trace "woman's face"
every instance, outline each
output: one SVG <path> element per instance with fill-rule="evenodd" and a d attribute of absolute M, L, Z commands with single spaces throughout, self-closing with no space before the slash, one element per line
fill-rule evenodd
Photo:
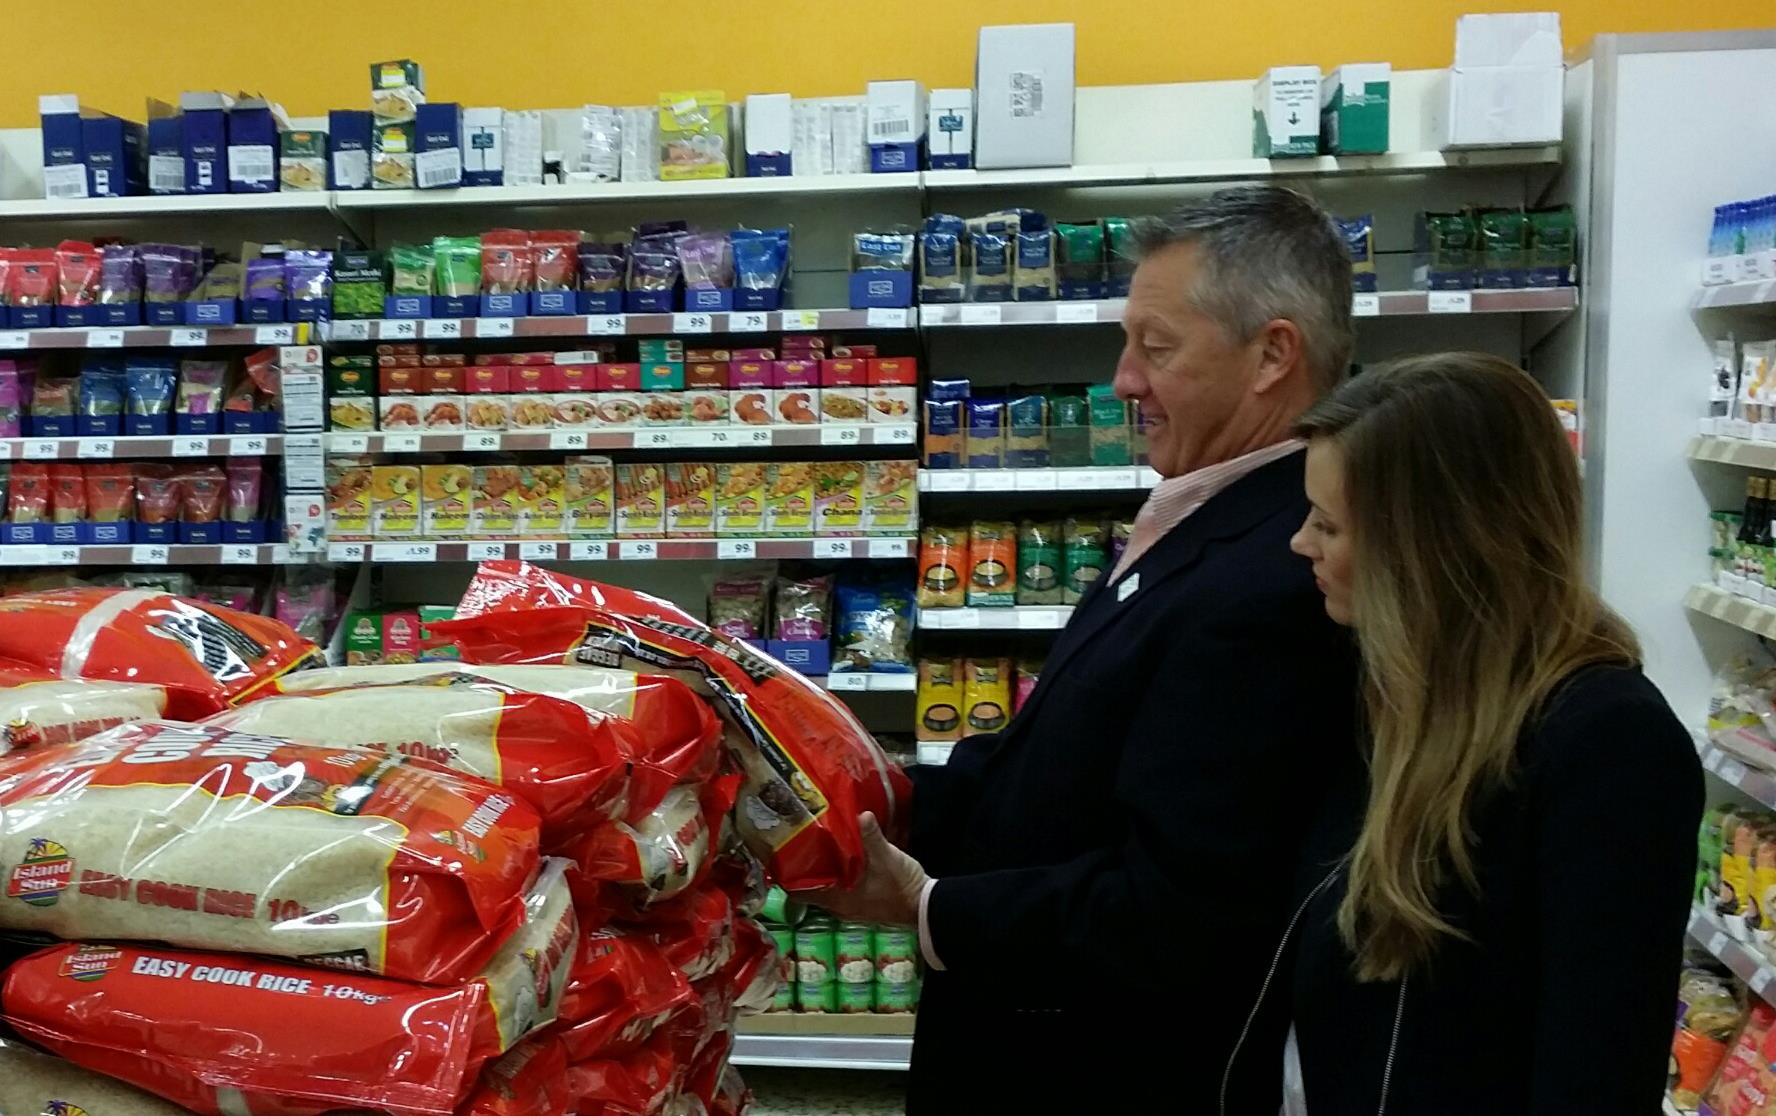
<path fill-rule="evenodd" d="M 1352 528 L 1344 491 L 1344 473 L 1342 452 L 1326 438 L 1315 438 L 1308 444 L 1304 485 L 1311 509 L 1307 519 L 1291 540 L 1291 550 L 1311 560 L 1317 586 L 1325 596 L 1326 612 L 1336 622 L 1347 626 L 1353 623 L 1352 597 L 1353 554 Z"/>

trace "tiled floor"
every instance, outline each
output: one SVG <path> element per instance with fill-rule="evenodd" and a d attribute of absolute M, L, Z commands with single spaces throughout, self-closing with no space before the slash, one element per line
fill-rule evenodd
<path fill-rule="evenodd" d="M 740 1072 L 757 1097 L 752 1116 L 900 1116 L 904 1109 L 905 1078 L 903 1074 L 878 1071 L 814 1070 L 768 1067 L 746 1067 Z"/>

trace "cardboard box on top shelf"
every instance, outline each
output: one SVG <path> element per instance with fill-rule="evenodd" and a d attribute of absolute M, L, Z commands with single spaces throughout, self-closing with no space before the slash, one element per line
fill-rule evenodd
<path fill-rule="evenodd" d="M 328 144 L 329 160 L 329 188 L 335 190 L 358 190 L 370 188 L 370 170 L 374 130 L 373 115 L 367 110 L 331 110 L 329 114 Z"/>
<path fill-rule="evenodd" d="M 219 92 L 203 91 L 189 91 L 181 93 L 178 101 L 182 124 L 182 139 L 185 164 L 185 193 L 228 193 L 227 154 L 227 115 L 234 103 L 233 98 Z"/>
<path fill-rule="evenodd" d="M 1387 63 L 1356 63 L 1338 66 L 1325 77 L 1320 88 L 1320 142 L 1322 151 L 1331 154 L 1382 154 L 1389 149 L 1391 65 Z"/>
<path fill-rule="evenodd" d="M 793 115 L 793 101 L 788 93 L 776 94 L 753 94 L 746 97 L 744 115 L 744 145 L 747 177 L 770 177 L 792 175 Z"/>
<path fill-rule="evenodd" d="M 142 124 L 106 114 L 88 114 L 82 118 L 82 139 L 84 147 L 89 197 L 120 197 L 144 193 L 146 189 L 146 130 Z"/>
<path fill-rule="evenodd" d="M 975 163 L 981 169 L 994 169 L 1072 165 L 1074 147 L 1074 24 L 1068 23 L 983 27 L 979 30 L 975 93 L 976 124 Z"/>
<path fill-rule="evenodd" d="M 542 113 L 535 111 L 505 111 L 502 116 L 503 180 L 505 185 L 541 185 L 543 156 Z"/>
<path fill-rule="evenodd" d="M 1311 66 L 1281 66 L 1268 69 L 1254 84 L 1252 155 L 1259 158 L 1306 157 L 1318 155 L 1320 139 L 1320 70 Z"/>
<path fill-rule="evenodd" d="M 44 196 L 48 198 L 82 198 L 89 196 L 79 100 L 75 94 L 55 94 L 39 96 L 40 126 L 44 172 Z"/>
<path fill-rule="evenodd" d="M 909 80 L 870 81 L 866 88 L 866 123 L 871 173 L 911 172 L 919 169 L 926 134 L 927 118 L 926 90 L 921 82 Z"/>
<path fill-rule="evenodd" d="M 1537 66 L 1532 67 L 1489 67 L 1445 71 L 1430 103 L 1431 133 L 1439 149 L 1487 148 L 1560 144 L 1563 136 L 1564 94 L 1564 68 Z"/>
<path fill-rule="evenodd" d="M 460 104 L 451 101 L 418 105 L 415 125 L 416 141 L 415 175 L 418 187 L 422 189 L 456 188 L 463 184 L 463 135 L 464 115 Z"/>
<path fill-rule="evenodd" d="M 462 116 L 462 184 L 466 186 L 502 185 L 503 179 L 503 110 L 495 107 L 464 108 Z"/>
<path fill-rule="evenodd" d="M 869 166 L 869 149 L 867 144 L 866 107 L 862 98 L 838 98 L 831 103 L 832 174 L 842 175 L 867 173 Z"/>
<path fill-rule="evenodd" d="M 147 148 L 148 156 L 147 183 L 150 194 L 175 195 L 185 193 L 185 163 L 183 143 L 183 121 L 175 106 L 150 98 L 147 102 Z"/>
<path fill-rule="evenodd" d="M 280 135 L 280 189 L 292 191 L 323 191 L 326 187 L 328 138 L 326 132 L 303 130 L 291 130 Z"/>
<path fill-rule="evenodd" d="M 289 127 L 282 108 L 260 97 L 244 97 L 236 100 L 227 113 L 228 149 L 228 186 L 230 192 L 243 193 L 276 192 L 279 187 L 278 165 L 279 133 Z"/>
<path fill-rule="evenodd" d="M 1459 69 L 1498 66 L 1529 66 L 1558 67 L 1564 65 L 1559 12 L 1522 12 L 1518 13 L 1470 14 L 1457 17 L 1454 66 Z"/>
<path fill-rule="evenodd" d="M 928 104 L 927 145 L 927 166 L 931 169 L 969 169 L 973 164 L 974 130 L 974 95 L 972 89 L 937 89 L 930 92 Z"/>
<path fill-rule="evenodd" d="M 792 102 L 791 111 L 792 140 L 791 145 L 791 172 L 798 177 L 832 174 L 832 103 L 823 100 L 797 99 Z"/>

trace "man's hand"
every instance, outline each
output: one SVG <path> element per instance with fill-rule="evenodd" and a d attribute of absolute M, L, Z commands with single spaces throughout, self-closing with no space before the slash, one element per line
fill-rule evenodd
<path fill-rule="evenodd" d="M 866 861 L 864 874 L 856 887 L 849 890 L 829 889 L 808 893 L 805 899 L 846 920 L 897 926 L 914 926 L 918 923 L 920 899 L 928 878 L 920 864 L 888 841 L 873 814 L 865 811 L 859 819 Z"/>

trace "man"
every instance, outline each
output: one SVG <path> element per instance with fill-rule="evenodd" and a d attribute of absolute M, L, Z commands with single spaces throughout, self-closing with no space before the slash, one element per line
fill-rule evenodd
<path fill-rule="evenodd" d="M 1128 300 L 1115 388 L 1143 414 L 1152 466 L 1165 478 L 1142 507 L 1123 560 L 1087 594 L 1053 647 L 1029 702 L 1002 733 L 962 741 L 946 767 L 916 768 L 909 856 L 891 847 L 871 825 L 871 865 L 859 889 L 817 900 L 847 916 L 918 926 L 929 970 L 918 1014 L 908 1113 L 1278 1113 L 1285 1017 L 1251 1018 L 1289 920 L 1288 894 L 1299 836 L 1330 764 L 1353 756 L 1354 655 L 1288 540 L 1306 516 L 1301 445 L 1290 438 L 1294 419 L 1345 374 L 1352 350 L 1350 259 L 1324 211 L 1281 187 L 1228 188 L 1149 227 Z M 1244 1042 L 1236 1073 L 1223 1081 L 1231 1052 Z"/>

